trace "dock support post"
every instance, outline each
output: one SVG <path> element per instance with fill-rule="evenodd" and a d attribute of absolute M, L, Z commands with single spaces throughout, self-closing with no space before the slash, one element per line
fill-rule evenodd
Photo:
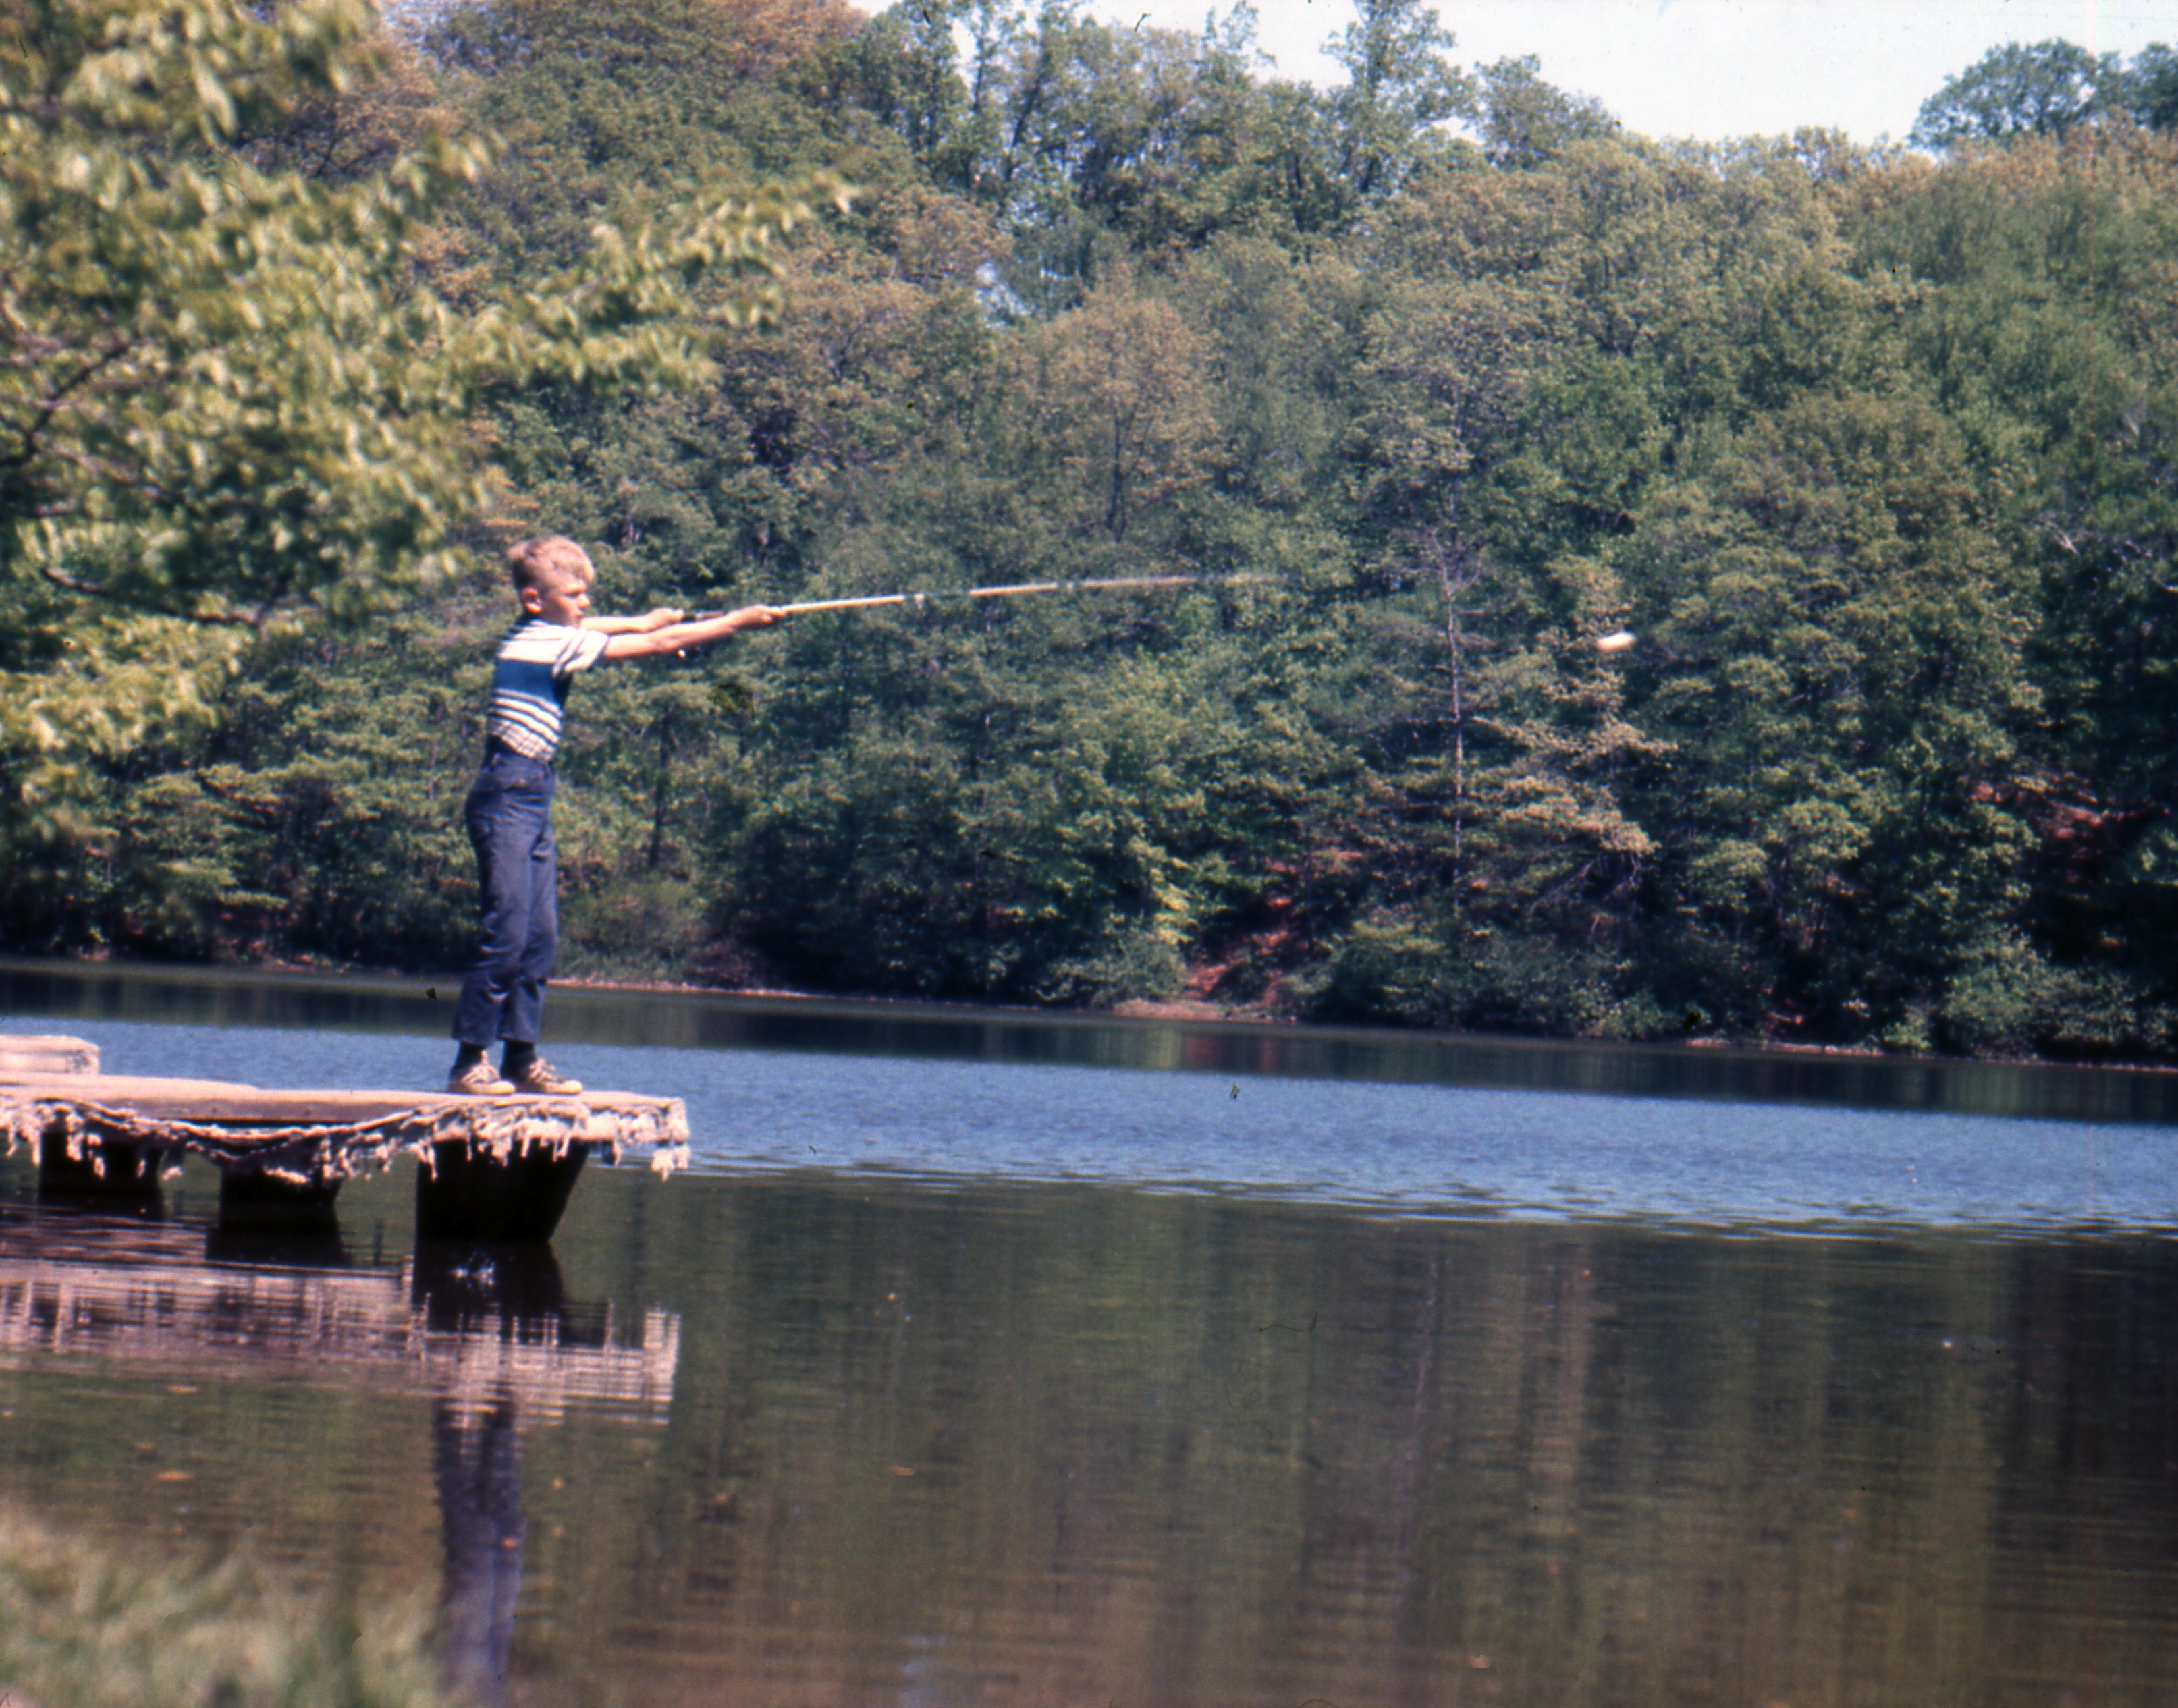
<path fill-rule="evenodd" d="M 221 1173 L 220 1221 L 227 1226 L 310 1228 L 337 1224 L 334 1204 L 342 1184 L 339 1180 L 304 1183 L 290 1182 L 255 1169 L 236 1169 Z"/>
<path fill-rule="evenodd" d="M 156 1201 L 159 1196 L 159 1172 L 164 1152 L 161 1147 L 146 1144 L 85 1141 L 80 1157 L 70 1158 L 66 1133 L 50 1130 L 41 1136 L 38 1151 L 40 1196 L 47 1198 Z"/>
<path fill-rule="evenodd" d="M 459 1140 L 435 1142 L 431 1162 L 419 1169 L 415 1226 L 419 1240 L 469 1240 L 483 1241 L 549 1240 L 556 1228 L 589 1151 L 587 1142 L 517 1144 L 503 1158 Z"/>

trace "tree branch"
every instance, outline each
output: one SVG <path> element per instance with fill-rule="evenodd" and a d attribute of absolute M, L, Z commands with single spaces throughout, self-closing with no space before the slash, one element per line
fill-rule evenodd
<path fill-rule="evenodd" d="M 145 614 L 164 616 L 174 621 L 260 630 L 274 612 L 269 605 L 249 615 L 183 613 L 154 601 L 87 582 L 51 565 L 40 567 L 41 578 L 61 590 L 83 597 L 91 598 Z"/>

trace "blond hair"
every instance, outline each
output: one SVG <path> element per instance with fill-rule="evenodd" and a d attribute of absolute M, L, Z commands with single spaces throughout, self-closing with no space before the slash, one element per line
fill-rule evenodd
<path fill-rule="evenodd" d="M 586 573 L 591 567 L 588 555 L 578 544 L 564 535 L 536 536 L 517 543 L 506 550 L 505 560 L 509 578 L 517 592 L 539 585 L 555 572 Z"/>

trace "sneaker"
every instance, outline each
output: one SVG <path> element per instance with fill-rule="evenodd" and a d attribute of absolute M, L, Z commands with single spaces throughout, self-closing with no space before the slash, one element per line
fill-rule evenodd
<path fill-rule="evenodd" d="M 467 1067 L 450 1075 L 447 1089 L 451 1093 L 484 1096 L 502 1096 L 514 1094 L 516 1086 L 505 1079 L 488 1059 L 479 1059 Z"/>
<path fill-rule="evenodd" d="M 532 1058 L 514 1078 L 512 1088 L 522 1093 L 564 1096 L 579 1093 L 583 1088 L 581 1081 L 561 1075 L 543 1057 Z"/>

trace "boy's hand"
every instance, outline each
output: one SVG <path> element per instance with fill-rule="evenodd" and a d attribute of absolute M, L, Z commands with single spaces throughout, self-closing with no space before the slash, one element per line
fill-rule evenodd
<path fill-rule="evenodd" d="M 648 632 L 680 622 L 686 619 L 686 611 L 676 608 L 657 608 L 648 612 L 640 620 L 639 631 Z"/>
<path fill-rule="evenodd" d="M 714 614 L 685 621 L 670 621 L 653 629 L 648 619 L 641 619 L 644 632 L 621 632 L 608 643 L 604 656 L 611 659 L 679 655 L 745 630 L 769 627 L 782 621 L 786 613 L 769 605 L 752 605 L 731 612 Z"/>

